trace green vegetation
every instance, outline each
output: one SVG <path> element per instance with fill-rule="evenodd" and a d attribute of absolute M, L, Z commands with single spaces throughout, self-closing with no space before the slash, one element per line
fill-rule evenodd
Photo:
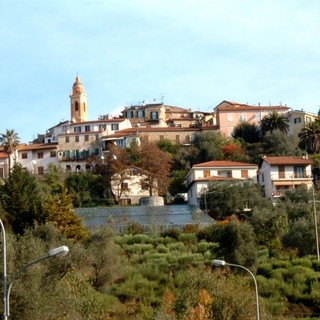
<path fill-rule="evenodd" d="M 134 143 L 127 149 L 112 148 L 108 159 L 90 159 L 96 164 L 92 173 L 65 174 L 59 167 L 50 166 L 42 180 L 37 180 L 35 176 L 15 163 L 8 176 L 0 186 L 0 216 L 5 225 L 7 237 L 8 282 L 12 279 L 13 274 L 30 261 L 45 255 L 49 249 L 66 244 L 70 250 L 70 254 L 62 258 L 49 259 L 35 265 L 17 278 L 11 292 L 10 307 L 11 319 L 65 319 L 192 320 L 255 319 L 255 293 L 252 278 L 240 269 L 231 267 L 221 268 L 211 266 L 213 258 L 248 267 L 256 276 L 259 289 L 261 320 L 310 319 L 320 315 L 320 262 L 316 257 L 316 247 L 312 195 L 303 188 L 288 192 L 285 198 L 274 207 L 270 202 L 262 197 L 259 187 L 251 183 L 236 182 L 230 183 L 213 183 L 209 185 L 209 191 L 202 200 L 203 207 L 217 222 L 208 228 L 186 225 L 183 230 L 175 229 L 167 230 L 160 234 L 143 234 L 143 225 L 130 223 L 122 236 L 115 234 L 107 227 L 88 231 L 74 212 L 74 206 L 116 205 L 120 194 L 112 194 L 111 179 L 121 187 L 127 168 L 138 165 L 146 176 L 145 182 L 150 194 L 183 191 L 182 183 L 184 175 L 190 166 L 199 162 L 222 159 L 257 162 L 261 154 L 278 155 L 300 154 L 302 150 L 294 146 L 286 134 L 286 124 L 275 114 L 264 122 L 264 129 L 246 124 L 238 125 L 232 138 L 226 138 L 218 133 L 201 133 L 196 136 L 194 145 L 186 147 L 173 145 L 166 140 L 158 144 L 147 144 L 141 149 Z M 307 151 L 318 150 L 320 135 L 308 136 L 302 131 L 301 142 Z M 18 138 L 13 131 L 3 135 L 2 146 L 8 146 L 8 152 L 14 150 Z M 319 172 L 319 155 L 315 154 L 315 173 Z M 158 187 L 154 184 L 162 172 Z M 316 202 L 320 192 L 316 190 Z M 114 173 L 125 172 L 114 177 Z M 149 153 L 154 156 L 145 157 Z"/>

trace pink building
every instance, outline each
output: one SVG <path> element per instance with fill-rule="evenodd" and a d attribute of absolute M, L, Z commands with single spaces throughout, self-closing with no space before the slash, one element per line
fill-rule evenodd
<path fill-rule="evenodd" d="M 226 101 L 224 99 L 219 105 L 214 108 L 214 110 L 216 117 L 216 125 L 220 128 L 220 132 L 227 136 L 231 136 L 233 130 L 239 123 L 243 122 L 254 123 L 259 125 L 264 116 L 268 114 L 273 111 L 277 111 L 277 112 L 282 114 L 286 114 L 290 108 L 286 106 L 259 106 L 261 105 L 255 106 Z"/>

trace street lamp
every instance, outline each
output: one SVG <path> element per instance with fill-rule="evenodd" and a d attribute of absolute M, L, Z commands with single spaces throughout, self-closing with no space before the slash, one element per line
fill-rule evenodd
<path fill-rule="evenodd" d="M 5 291 L 4 308 L 5 312 L 4 315 L 4 319 L 8 319 L 7 318 L 10 314 L 9 310 L 10 308 L 10 294 L 12 286 L 15 281 L 20 275 L 22 273 L 27 269 L 33 265 L 39 262 L 52 257 L 57 256 L 65 256 L 69 251 L 68 247 L 66 246 L 62 246 L 49 250 L 47 255 L 37 259 L 30 262 L 20 269 L 13 274 L 10 285 L 9 286 L 7 291 Z"/>
<path fill-rule="evenodd" d="M 260 319 L 259 310 L 259 301 L 258 288 L 256 279 L 254 275 L 250 270 L 245 267 L 241 265 L 228 263 L 223 260 L 213 260 L 212 263 L 212 265 L 220 267 L 229 266 L 238 267 L 243 269 L 247 271 L 252 277 L 254 281 L 255 287 L 256 306 L 256 319 L 258 320 Z"/>

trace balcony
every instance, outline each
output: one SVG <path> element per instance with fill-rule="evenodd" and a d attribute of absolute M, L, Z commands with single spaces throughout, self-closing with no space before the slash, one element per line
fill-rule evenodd
<path fill-rule="evenodd" d="M 312 181 L 313 176 L 310 174 L 302 174 L 298 173 L 292 174 L 292 173 L 290 174 L 281 175 L 277 174 L 271 174 L 271 180 L 275 181 L 276 180 L 291 180 L 295 179 L 299 180 L 300 179 L 304 180 L 308 179 L 307 180 L 311 179 Z"/>

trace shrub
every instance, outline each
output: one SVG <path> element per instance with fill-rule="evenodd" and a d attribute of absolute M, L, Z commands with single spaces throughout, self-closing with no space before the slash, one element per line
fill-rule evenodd
<path fill-rule="evenodd" d="M 285 276 L 287 272 L 287 269 L 281 268 L 276 268 L 278 269 L 273 269 L 270 273 L 270 277 L 277 280 L 282 281 L 283 281 Z"/>
<path fill-rule="evenodd" d="M 137 234 L 142 234 L 144 233 L 144 229 L 143 226 L 137 223 L 130 223 L 127 227 L 125 231 L 125 233 L 130 234 L 136 235 Z"/>
<path fill-rule="evenodd" d="M 257 270 L 257 274 L 260 275 L 261 275 L 267 278 L 270 278 L 271 271 L 273 270 L 272 264 L 270 263 L 264 263 L 260 264 Z"/>
<path fill-rule="evenodd" d="M 182 242 L 187 245 L 194 244 L 196 244 L 198 242 L 196 234 L 192 233 L 183 233 L 179 236 L 178 240 Z"/>
<path fill-rule="evenodd" d="M 312 268 L 312 261 L 310 259 L 306 258 L 296 258 L 291 261 L 292 263 L 292 265 L 300 265 L 308 268 Z"/>
<path fill-rule="evenodd" d="M 313 260 L 312 263 L 312 268 L 316 271 L 320 271 L 320 261 L 318 260 Z"/>
<path fill-rule="evenodd" d="M 174 239 L 178 240 L 180 233 L 181 235 L 181 230 L 175 228 L 171 228 L 173 229 L 170 229 L 163 231 L 160 235 L 165 238 L 166 237 L 174 238 Z"/>
<path fill-rule="evenodd" d="M 165 253 L 169 252 L 169 248 L 167 247 L 163 244 L 159 244 L 157 247 L 157 251 L 160 253 Z"/>
<path fill-rule="evenodd" d="M 286 260 L 282 260 L 274 259 L 273 258 L 272 265 L 274 269 L 279 268 L 287 268 L 291 267 L 291 262 Z"/>
<path fill-rule="evenodd" d="M 188 224 L 184 226 L 182 230 L 185 233 L 196 233 L 198 232 L 200 228 L 199 224 Z"/>

